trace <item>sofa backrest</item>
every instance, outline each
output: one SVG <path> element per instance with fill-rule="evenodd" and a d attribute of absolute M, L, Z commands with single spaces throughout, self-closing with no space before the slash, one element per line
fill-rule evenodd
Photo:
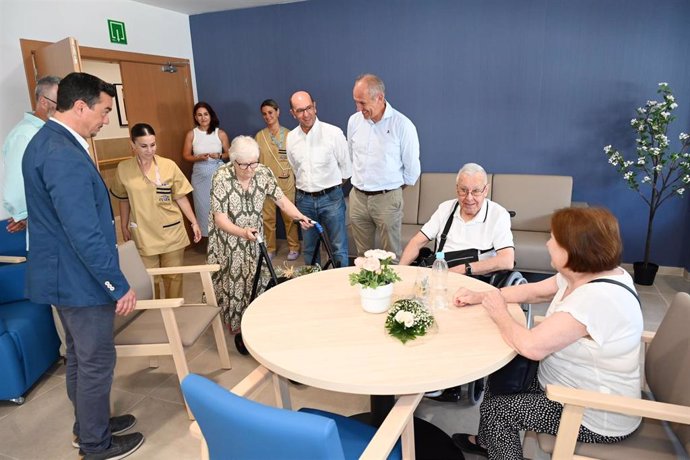
<path fill-rule="evenodd" d="M 421 176 L 413 186 L 408 186 L 403 189 L 403 215 L 402 224 L 417 224 L 418 216 Z"/>
<path fill-rule="evenodd" d="M 24 290 L 25 282 L 26 263 L 8 264 L 4 264 L 0 263 L 0 304 L 11 303 L 26 299 Z"/>
<path fill-rule="evenodd" d="M 419 225 L 425 224 L 433 214 L 441 203 L 450 199 L 456 198 L 456 173 L 423 173 L 420 178 L 420 187 L 419 210 L 417 221 Z"/>
<path fill-rule="evenodd" d="M 9 221 L 5 220 L 6 221 L 0 221 L 0 255 L 7 256 L 26 256 L 26 229 L 19 232 L 10 233 L 5 229 Z"/>
<path fill-rule="evenodd" d="M 512 230 L 550 232 L 550 219 L 553 212 L 558 209 L 571 206 L 572 192 L 572 176 L 517 174 L 494 174 L 491 199 L 510 211 L 515 211 L 516 215 L 512 219 L 511 224 Z"/>

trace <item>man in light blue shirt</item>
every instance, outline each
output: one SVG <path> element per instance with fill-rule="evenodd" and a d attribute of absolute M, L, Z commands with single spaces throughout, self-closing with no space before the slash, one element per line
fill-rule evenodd
<path fill-rule="evenodd" d="M 373 249 L 377 237 L 384 250 L 401 255 L 401 229 L 403 213 L 402 187 L 415 184 L 420 174 L 420 149 L 416 128 L 410 120 L 392 107 L 385 97 L 385 85 L 377 75 L 365 74 L 356 79 L 353 91 L 357 112 L 351 116 L 348 123 L 347 134 L 353 172 L 351 181 L 353 186 L 349 201 L 349 206 L 352 234 L 359 257 L 368 249 Z"/>
<path fill-rule="evenodd" d="M 22 170 L 22 161 L 25 150 L 29 142 L 56 110 L 57 92 L 60 79 L 54 76 L 47 76 L 38 80 L 35 90 L 36 110 L 32 113 L 26 112 L 23 118 L 10 132 L 5 140 L 2 151 L 4 162 L 3 195 L 3 204 L 10 216 L 6 230 L 11 233 L 22 231 L 26 226 L 27 211 Z"/>

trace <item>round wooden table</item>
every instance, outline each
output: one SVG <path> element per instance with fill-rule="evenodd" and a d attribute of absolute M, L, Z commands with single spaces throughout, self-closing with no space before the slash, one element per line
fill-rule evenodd
<path fill-rule="evenodd" d="M 498 328 L 481 306 L 459 308 L 451 307 L 444 311 L 435 311 L 436 325 L 429 334 L 404 344 L 389 335 L 384 327 L 386 314 L 369 314 L 361 309 L 358 287 L 349 285 L 348 275 L 358 269 L 347 267 L 319 272 L 282 283 L 259 296 L 245 311 L 242 322 L 242 333 L 245 344 L 255 359 L 276 374 L 304 384 L 329 390 L 356 394 L 389 395 L 415 394 L 457 386 L 488 375 L 511 360 L 516 354 L 501 338 Z M 431 269 L 405 266 L 395 266 L 402 281 L 394 284 L 393 300 L 412 296 L 418 271 Z M 449 299 L 461 285 L 478 291 L 493 289 L 489 284 L 451 272 L 448 277 Z M 524 324 L 526 318 L 518 304 L 509 304 L 511 316 Z"/>

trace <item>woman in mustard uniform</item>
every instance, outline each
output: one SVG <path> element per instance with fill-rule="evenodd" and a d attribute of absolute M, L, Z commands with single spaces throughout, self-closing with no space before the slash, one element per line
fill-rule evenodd
<path fill-rule="evenodd" d="M 178 266 L 183 266 L 184 248 L 190 244 L 183 220 L 183 214 L 191 222 L 195 243 L 201 239 L 201 231 L 187 196 L 194 189 L 179 168 L 172 160 L 156 155 L 156 141 L 154 129 L 149 124 L 141 123 L 131 128 L 131 144 L 135 156 L 118 164 L 117 172 L 111 192 L 119 201 L 122 234 L 125 241 L 134 240 L 146 268 Z M 162 275 L 166 297 L 172 298 L 182 297 L 182 275 Z M 156 279 L 156 297 L 159 298 L 159 283 Z"/>
<path fill-rule="evenodd" d="M 256 133 L 255 138 L 260 150 L 259 162 L 265 165 L 272 171 L 278 182 L 279 186 L 287 198 L 294 204 L 295 198 L 295 177 L 287 158 L 286 147 L 286 138 L 289 130 L 279 124 L 280 109 L 276 101 L 268 99 L 261 103 L 260 110 L 267 127 Z M 277 250 L 276 241 L 276 234 L 277 208 L 273 200 L 265 200 L 263 211 L 264 230 L 267 248 L 270 256 L 274 256 Z M 284 224 L 289 251 L 286 259 L 292 261 L 298 258 L 300 250 L 300 245 L 297 226 L 286 212 L 279 210 Z"/>

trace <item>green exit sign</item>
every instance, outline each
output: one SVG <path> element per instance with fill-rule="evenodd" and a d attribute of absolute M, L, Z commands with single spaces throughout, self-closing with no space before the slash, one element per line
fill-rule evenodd
<path fill-rule="evenodd" d="M 108 19 L 108 27 L 110 40 L 112 43 L 123 44 L 127 44 L 127 40 L 125 26 L 124 22 Z"/>

